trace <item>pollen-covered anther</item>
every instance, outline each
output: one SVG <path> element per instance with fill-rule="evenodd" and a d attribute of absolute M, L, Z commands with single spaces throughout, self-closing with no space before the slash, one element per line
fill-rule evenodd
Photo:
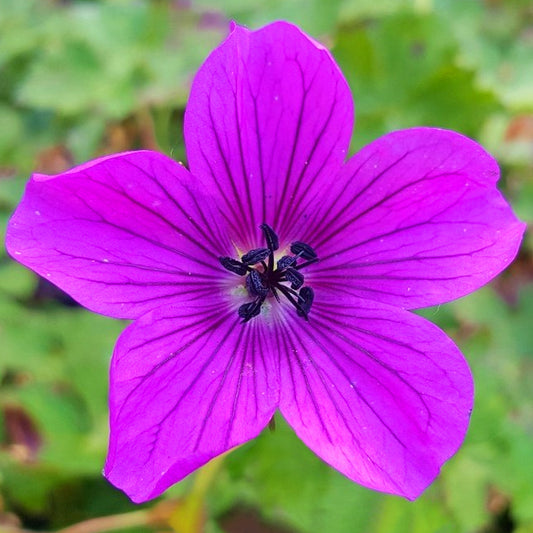
<path fill-rule="evenodd" d="M 259 315 L 262 305 L 262 301 L 258 300 L 241 305 L 238 310 L 238 315 L 243 319 L 243 323 L 248 321 L 255 316 Z"/>
<path fill-rule="evenodd" d="M 296 264 L 296 258 L 292 256 L 284 256 L 278 260 L 277 263 L 277 268 L 278 270 L 282 270 L 292 266 Z"/>
<path fill-rule="evenodd" d="M 241 257 L 241 261 L 246 265 L 253 265 L 261 262 L 265 260 L 269 255 L 271 251 L 267 248 L 261 248 L 259 249 L 255 249 L 251 250 L 245 254 Z"/>
<path fill-rule="evenodd" d="M 260 229 L 262 230 L 266 240 L 268 248 L 272 251 L 276 251 L 279 247 L 279 239 L 277 235 L 273 229 L 268 224 L 264 223 L 260 225 Z"/>
<path fill-rule="evenodd" d="M 318 258 L 316 253 L 313 248 L 305 243 L 298 241 L 293 242 L 290 247 L 291 252 L 297 256 L 307 260 L 315 260 Z"/>
<path fill-rule="evenodd" d="M 297 314 L 302 317 L 307 318 L 307 316 L 314 300 L 314 290 L 310 287 L 303 287 L 299 294 L 300 298 L 300 308 L 297 309 Z"/>
<path fill-rule="evenodd" d="M 285 277 L 291 284 L 291 288 L 297 290 L 303 286 L 304 282 L 304 276 L 297 270 L 289 266 L 284 272 Z"/>
<path fill-rule="evenodd" d="M 243 263 L 239 261 L 229 257 L 219 257 L 219 261 L 224 268 L 230 271 L 239 275 L 245 275 L 248 271 L 247 266 Z"/>
<path fill-rule="evenodd" d="M 267 285 L 264 281 L 264 276 L 256 270 L 252 270 L 248 275 L 246 279 L 246 284 L 248 291 L 251 295 L 256 296 L 263 298 L 267 296 L 269 289 Z"/>
<path fill-rule="evenodd" d="M 285 255 L 275 262 L 274 253 L 279 247 L 279 239 L 272 227 L 264 223 L 259 227 L 262 231 L 268 248 L 257 248 L 251 250 L 242 256 L 240 261 L 227 257 L 220 257 L 219 260 L 224 268 L 238 275 L 246 275 L 245 283 L 248 293 L 254 300 L 239 307 L 238 312 L 244 323 L 259 315 L 263 304 L 268 297 L 273 296 L 279 303 L 281 294 L 296 308 L 297 314 L 307 320 L 314 297 L 314 291 L 309 287 L 304 286 L 305 279 L 300 269 L 317 261 L 318 257 L 312 247 L 299 241 L 293 242 L 290 247 L 293 256 Z M 304 259 L 302 263 L 298 264 L 298 259 Z"/>

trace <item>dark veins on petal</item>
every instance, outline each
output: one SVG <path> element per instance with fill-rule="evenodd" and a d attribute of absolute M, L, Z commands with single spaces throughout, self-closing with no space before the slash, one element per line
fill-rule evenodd
<path fill-rule="evenodd" d="M 241 305 L 237 311 L 244 324 L 259 314 L 262 306 L 268 296 L 273 295 L 279 303 L 281 293 L 296 308 L 297 314 L 307 320 L 314 298 L 314 292 L 312 288 L 304 285 L 304 277 L 300 270 L 305 267 L 318 261 L 317 253 L 308 244 L 298 241 L 293 242 L 290 247 L 291 255 L 285 255 L 275 262 L 274 253 L 279 247 L 279 238 L 273 229 L 264 222 L 260 227 L 268 247 L 253 249 L 242 256 L 240 261 L 229 257 L 219 257 L 220 262 L 224 268 L 240 276 L 246 276 L 245 280 L 248 293 L 254 298 L 251 302 Z"/>

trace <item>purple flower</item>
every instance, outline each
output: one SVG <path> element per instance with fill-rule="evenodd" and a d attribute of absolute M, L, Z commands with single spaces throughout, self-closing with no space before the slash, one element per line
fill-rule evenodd
<path fill-rule="evenodd" d="M 258 435 L 279 409 L 298 436 L 320 457 L 349 478 L 368 487 L 414 499 L 428 486 L 464 439 L 473 402 L 473 383 L 467 364 L 456 346 L 440 329 L 408 310 L 438 304 L 463 296 L 485 284 L 509 264 L 517 252 L 524 228 L 495 187 L 499 172 L 496 162 L 475 142 L 459 134 L 441 129 L 417 128 L 395 132 L 378 139 L 344 162 L 353 126 L 353 104 L 348 86 L 328 51 L 290 24 L 279 22 L 253 32 L 235 25 L 226 41 L 209 56 L 194 80 L 185 119 L 185 135 L 190 171 L 162 154 L 148 151 L 130 152 L 101 158 L 55 176 L 34 175 L 8 227 L 7 246 L 12 257 L 55 283 L 92 311 L 134 321 L 118 339 L 111 366 L 110 415 L 111 434 L 105 476 L 138 503 L 154 497 L 214 457 Z"/>

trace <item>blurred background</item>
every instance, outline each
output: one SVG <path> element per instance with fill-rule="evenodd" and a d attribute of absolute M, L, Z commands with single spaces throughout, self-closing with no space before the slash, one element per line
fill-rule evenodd
<path fill-rule="evenodd" d="M 530 232 L 515 263 L 491 285 L 464 299 L 423 313 L 453 336 L 469 360 L 476 381 L 476 404 L 466 442 L 435 483 L 414 503 L 358 487 L 317 459 L 278 418 L 277 427 L 169 490 L 161 499 L 136 507 L 100 475 L 107 446 L 107 371 L 114 340 L 126 324 L 89 313 L 0 252 L 0 532 L 61 531 L 72 533 L 119 531 L 141 532 L 314 533 L 533 532 L 533 239 Z M 352 151 L 390 130 L 418 125 L 449 127 L 476 139 L 498 158 L 502 171 L 501 187 L 522 220 L 533 220 L 533 3 L 529 0 L 179 0 L 98 1 L 0 0 L 0 226 L 2 233 L 32 171 L 55 173 L 98 155 L 137 148 L 157 149 L 186 162 L 182 134 L 183 114 L 193 74 L 210 50 L 227 34 L 230 19 L 254 28 L 277 19 L 291 20 L 331 48 L 353 91 L 357 115 Z"/>

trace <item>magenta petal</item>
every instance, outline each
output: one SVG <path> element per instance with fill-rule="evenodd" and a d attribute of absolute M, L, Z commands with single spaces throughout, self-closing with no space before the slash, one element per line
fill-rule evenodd
<path fill-rule="evenodd" d="M 499 174 L 498 163 L 475 142 L 455 132 L 429 128 L 417 128 L 388 134 L 372 143 L 350 159 L 339 178 L 330 188 L 328 198 L 321 209 L 315 209 L 307 238 L 317 249 L 321 262 L 313 273 L 313 285 L 407 308 L 415 308 L 442 303 L 467 294 L 489 281 L 508 265 L 517 253 L 525 225 L 517 220 L 508 204 L 495 187 Z"/>
<path fill-rule="evenodd" d="M 211 202 L 185 168 L 162 154 L 141 150 L 102 158 L 55 176 L 34 175 L 18 208 L 9 223 L 6 240 L 7 249 L 14 258 L 65 290 L 83 305 L 94 311 L 122 318 L 134 318 L 177 298 L 209 297 L 218 290 L 221 269 L 217 257 L 235 253 L 222 220 L 211 219 Z"/>
<path fill-rule="evenodd" d="M 124 331 L 117 344 L 112 361 L 110 393 L 110 446 L 104 474 L 109 481 L 126 492 L 136 503 L 153 498 L 200 466 L 219 454 L 256 436 L 267 424 L 277 408 L 279 397 L 277 361 L 270 350 L 260 350 L 257 346 L 267 346 L 269 341 L 259 322 L 243 328 L 236 313 L 219 301 L 203 304 L 196 302 L 184 307 L 174 307 L 157 310 L 142 317 Z"/>
<path fill-rule="evenodd" d="M 467 364 L 456 346 L 440 329 L 419 316 L 377 302 L 342 299 L 336 302 L 317 301 L 308 324 L 295 318 L 286 341 L 286 356 L 280 360 L 281 390 L 280 410 L 300 438 L 319 456 L 352 480 L 374 489 L 415 499 L 437 475 L 442 464 L 455 453 L 465 436 L 473 401 L 473 383 Z"/>
<path fill-rule="evenodd" d="M 189 163 L 192 172 L 218 193 L 220 205 L 233 224 L 234 236 L 244 248 L 249 248 L 260 238 L 258 225 L 267 221 L 279 234 L 287 237 L 298 215 L 296 207 L 309 194 L 314 194 L 325 185 L 317 179 L 319 175 L 330 176 L 337 172 L 346 156 L 353 124 L 353 106 L 351 94 L 344 78 L 327 50 L 304 34 L 296 27 L 284 22 L 278 22 L 252 32 L 236 25 L 226 41 L 210 55 L 195 78 L 186 112 L 184 129 Z"/>

